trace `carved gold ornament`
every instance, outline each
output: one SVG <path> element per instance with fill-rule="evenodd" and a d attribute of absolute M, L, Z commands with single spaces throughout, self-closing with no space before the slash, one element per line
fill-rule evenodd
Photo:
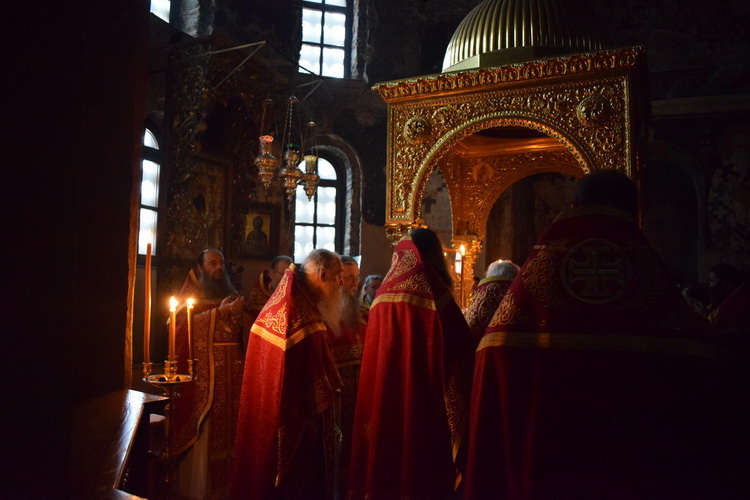
<path fill-rule="evenodd" d="M 420 213 L 424 187 L 430 174 L 439 167 L 450 193 L 453 235 L 474 234 L 482 244 L 485 237 L 486 221 L 494 203 L 509 186 L 530 174 L 553 171 L 577 177 L 596 169 L 617 169 L 632 177 L 637 170 L 636 132 L 639 124 L 635 110 L 646 109 L 641 101 L 638 84 L 645 73 L 645 49 L 640 46 L 621 49 L 590 52 L 501 66 L 423 76 L 378 84 L 373 88 L 389 106 L 389 125 L 387 145 L 386 230 L 388 238 L 394 243 L 410 230 Z M 495 145 L 480 133 L 485 130 L 535 130 L 537 138 L 508 147 Z M 466 273 L 473 277 L 473 269 L 469 268 Z"/>

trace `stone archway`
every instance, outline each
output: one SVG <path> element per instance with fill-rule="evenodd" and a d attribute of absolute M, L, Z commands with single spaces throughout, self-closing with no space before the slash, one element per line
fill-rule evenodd
<path fill-rule="evenodd" d="M 472 272 L 475 257 L 481 251 L 485 220 L 494 200 L 516 180 L 535 172 L 555 171 L 577 176 L 595 169 L 616 168 L 637 179 L 639 156 L 637 149 L 642 116 L 646 114 L 647 99 L 640 90 L 645 72 L 645 51 L 641 46 L 614 50 L 605 50 L 502 66 L 424 76 L 379 84 L 373 88 L 387 103 L 389 117 L 386 196 L 386 232 L 393 243 L 419 222 L 422 195 L 427 178 L 436 167 L 440 168 L 450 189 L 453 218 L 453 248 L 463 244 L 467 248 L 464 263 Z M 503 129 L 538 131 L 538 136 L 519 142 L 514 150 L 508 150 L 505 158 L 498 154 L 478 155 L 470 138 L 483 131 Z M 490 181 L 483 175 L 482 171 L 490 173 Z"/>

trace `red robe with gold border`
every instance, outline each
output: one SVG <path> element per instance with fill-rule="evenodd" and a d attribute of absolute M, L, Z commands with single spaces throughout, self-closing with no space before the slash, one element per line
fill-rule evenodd
<path fill-rule="evenodd" d="M 378 291 L 369 314 L 355 415 L 349 478 L 349 499 L 423 499 L 436 500 L 452 497 L 458 476 L 456 459 L 465 427 L 474 343 L 467 324 L 448 287 L 431 267 L 425 264 L 413 242 L 407 237 L 399 242 L 394 251 L 391 268 Z"/>
<path fill-rule="evenodd" d="M 504 276 L 492 276 L 482 279 L 474 291 L 472 299 L 468 309 L 465 314 L 467 322 L 477 342 L 483 335 L 499 304 L 510 286 L 512 279 Z"/>
<path fill-rule="evenodd" d="M 307 499 L 332 498 L 333 491 L 334 429 L 334 405 L 341 383 L 327 339 L 328 331 L 316 306 L 300 282 L 292 264 L 252 326 L 246 355 L 235 448 L 235 465 L 232 480 L 232 498 L 241 499 L 303 498 Z"/>
<path fill-rule="evenodd" d="M 341 323 L 341 332 L 340 336 L 329 335 L 329 343 L 343 385 L 339 397 L 336 402 L 336 423 L 341 433 L 341 444 L 338 459 L 338 472 L 337 487 L 338 491 L 345 492 L 348 478 L 348 471 L 351 452 L 351 440 L 360 374 L 363 347 L 366 336 L 366 323 L 361 317 L 357 325 L 351 326 Z M 341 496 L 345 498 L 345 493 Z"/>
<path fill-rule="evenodd" d="M 171 443 L 173 455 L 178 456 L 189 450 L 199 437 L 201 430 L 209 433 L 208 470 L 209 498 L 224 498 L 228 495 L 230 478 L 244 357 L 241 341 L 241 325 L 234 325 L 220 316 L 217 309 L 222 301 L 205 299 L 196 275 L 197 270 L 191 270 L 178 296 L 180 304 L 176 319 L 176 350 L 179 374 L 187 374 L 189 354 L 187 338 L 187 318 L 185 304 L 187 297 L 196 299 L 192 320 L 194 368 L 194 381 L 181 384 L 178 390 L 179 397 L 175 398 L 172 416 Z M 209 426 L 202 425 L 207 421 L 211 421 Z"/>
<path fill-rule="evenodd" d="M 689 309 L 678 288 L 632 219 L 621 212 L 603 207 L 583 207 L 563 213 L 541 237 L 497 310 L 477 350 L 472 395 L 464 499 L 648 499 L 739 498 L 733 471 L 743 461 L 739 453 L 731 459 L 735 411 L 719 353 L 706 336 L 705 322 Z"/>

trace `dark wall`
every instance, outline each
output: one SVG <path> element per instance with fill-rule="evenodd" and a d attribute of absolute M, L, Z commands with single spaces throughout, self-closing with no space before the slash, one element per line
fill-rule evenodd
<path fill-rule="evenodd" d="M 3 472 L 7 498 L 62 498 L 67 477 L 70 411 L 75 402 L 126 386 L 127 343 L 134 244 L 131 213 L 143 120 L 148 0 L 131 2 L 66 3 L 64 7 L 26 3 L 22 13 L 11 13 L 10 20 L 15 41 L 10 48 L 7 78 L 12 78 L 12 99 L 4 109 L 4 122 L 10 125 L 10 140 L 3 156 L 5 220 L 4 243 L 8 265 L 3 281 L 3 296 L 12 299 L 4 334 L 10 342 L 3 352 L 11 391 L 5 394 L 3 407 L 13 448 L 3 450 L 3 459 L 10 459 Z"/>
<path fill-rule="evenodd" d="M 652 99 L 661 99 L 697 96 L 712 96 L 749 91 L 750 85 L 750 8 L 746 1 L 730 0 L 709 3 L 699 0 L 685 0 L 678 2 L 667 0 L 652 0 L 647 2 L 580 0 L 582 7 L 597 24 L 603 41 L 613 48 L 634 45 L 646 45 L 648 52 L 649 76 Z"/>

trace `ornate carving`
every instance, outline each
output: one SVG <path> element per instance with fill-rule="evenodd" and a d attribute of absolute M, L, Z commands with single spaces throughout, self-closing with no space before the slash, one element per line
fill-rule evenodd
<path fill-rule="evenodd" d="M 259 116 L 266 88 L 258 84 L 261 68 L 246 59 L 247 54 L 241 51 L 226 50 L 234 44 L 215 35 L 188 45 L 179 47 L 170 55 L 169 80 L 172 84 L 167 95 L 166 111 L 172 124 L 170 138 L 167 191 L 165 195 L 166 215 L 164 219 L 166 239 L 161 255 L 162 263 L 179 268 L 193 262 L 198 251 L 209 246 L 222 247 L 228 260 L 237 253 L 244 229 L 243 221 L 232 215 L 244 213 L 244 206 L 255 199 L 259 173 L 253 162 L 257 152 L 259 129 L 254 117 Z M 177 280 L 183 280 L 185 269 L 174 272 Z M 215 123 L 221 128 L 221 134 L 208 129 Z M 178 288 L 181 282 L 173 284 Z"/>
<path fill-rule="evenodd" d="M 503 126 L 517 126 L 537 130 L 559 141 L 578 163 L 579 171 L 589 171 L 594 164 L 609 168 L 627 169 L 632 160 L 623 146 L 623 136 L 628 137 L 628 125 L 624 112 L 624 100 L 621 96 L 625 89 L 621 78 L 610 78 L 597 82 L 580 82 L 555 85 L 532 90 L 495 91 L 482 95 L 437 98 L 420 103 L 418 107 L 413 103 L 395 104 L 392 114 L 392 128 L 389 138 L 391 155 L 390 164 L 399 167 L 390 169 L 391 213 L 386 214 L 392 219 L 413 220 L 417 214 L 412 212 L 420 192 L 421 178 L 430 172 L 461 139 L 487 128 Z M 429 124 L 425 114 L 432 116 L 434 125 Z M 440 135 L 429 133 L 433 130 L 439 131 Z M 404 131 L 395 134 L 394 129 Z"/>
<path fill-rule="evenodd" d="M 167 211 L 168 235 L 167 246 L 176 258 L 192 261 L 200 250 L 223 241 L 223 228 L 222 219 L 224 200 L 224 181 L 223 166 L 192 158 L 185 165 L 185 172 L 169 185 L 171 202 Z"/>
<path fill-rule="evenodd" d="M 505 154 L 492 156 L 481 156 L 466 158 L 450 153 L 446 155 L 441 163 L 441 171 L 448 185 L 452 186 L 451 201 L 454 217 L 454 234 L 476 234 L 480 240 L 484 240 L 486 231 L 485 222 L 495 202 L 507 187 L 522 178 L 533 174 L 550 171 L 550 165 L 554 165 L 555 171 L 574 176 L 580 175 L 580 166 L 574 157 L 564 148 L 556 150 Z"/>
<path fill-rule="evenodd" d="M 426 76 L 380 84 L 372 88 L 388 103 L 390 120 L 388 137 L 386 231 L 391 241 L 396 241 L 420 215 L 418 211 L 427 176 L 439 165 L 451 194 L 454 234 L 463 234 L 457 229 L 467 227 L 482 240 L 485 232 L 484 223 L 494 202 L 506 188 L 519 179 L 533 173 L 555 171 L 577 176 L 596 168 L 615 168 L 630 174 L 635 170 L 636 156 L 630 116 L 633 74 L 644 65 L 645 53 L 639 46 L 624 49 L 599 51 L 505 66 Z M 495 127 L 518 127 L 535 130 L 554 140 L 560 146 L 556 149 L 519 151 L 483 157 L 458 154 L 457 147 L 464 139 L 478 132 Z"/>
<path fill-rule="evenodd" d="M 457 289 L 453 290 L 460 308 L 464 309 L 468 308 L 471 300 L 471 293 L 474 283 L 473 279 L 474 275 L 473 271 L 476 260 L 482 250 L 482 242 L 473 234 L 454 235 L 453 242 L 454 248 L 464 247 L 464 252 L 461 259 L 461 272 L 457 279 Z"/>
<path fill-rule="evenodd" d="M 482 68 L 466 71 L 423 76 L 383 83 L 372 87 L 386 102 L 393 102 L 400 99 L 424 98 L 430 94 L 445 94 L 453 92 L 478 91 L 482 88 L 512 83 L 531 83 L 536 84 L 538 80 L 549 78 L 568 77 L 581 77 L 591 73 L 594 78 L 603 72 L 633 70 L 645 60 L 645 53 L 642 47 L 629 47 L 629 48 L 582 53 L 569 56 L 498 67 Z"/>
<path fill-rule="evenodd" d="M 431 126 L 429 121 L 425 118 L 421 116 L 413 116 L 406 121 L 403 128 L 403 134 L 407 141 L 411 143 L 418 143 L 426 141 L 429 137 L 431 133 Z"/>
<path fill-rule="evenodd" d="M 170 95 L 170 109 L 172 113 L 172 165 L 180 164 L 186 155 L 198 153 L 202 148 L 198 137 L 206 128 L 206 110 L 205 106 L 207 93 L 208 58 L 204 55 L 210 50 L 207 40 L 185 47 L 181 47 L 170 54 L 170 66 L 173 71 L 173 77 L 175 84 Z"/>
<path fill-rule="evenodd" d="M 581 101 L 576 108 L 576 115 L 578 119 L 584 127 L 596 126 L 605 123 L 612 115 L 608 102 L 600 96 L 590 96 Z"/>

